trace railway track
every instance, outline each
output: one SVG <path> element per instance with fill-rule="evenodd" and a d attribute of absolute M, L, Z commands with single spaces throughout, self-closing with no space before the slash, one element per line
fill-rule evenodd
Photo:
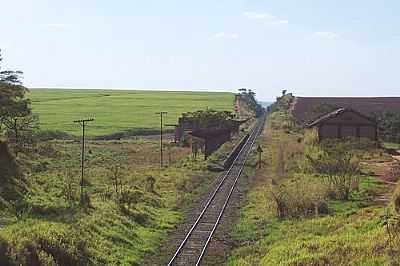
<path fill-rule="evenodd" d="M 258 120 L 245 144 L 239 152 L 229 169 L 224 173 L 221 180 L 206 202 L 201 212 L 181 242 L 173 256 L 169 261 L 168 266 L 179 266 L 200 265 L 209 244 L 219 224 L 221 223 L 223 215 L 243 169 L 248 156 L 254 144 L 264 125 L 265 118 L 264 116 Z"/>

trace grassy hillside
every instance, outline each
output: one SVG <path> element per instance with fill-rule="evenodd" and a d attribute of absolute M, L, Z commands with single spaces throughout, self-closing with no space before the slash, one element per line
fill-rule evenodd
<path fill-rule="evenodd" d="M 105 90 L 78 90 L 56 89 L 31 89 L 28 96 L 32 101 L 33 112 L 39 115 L 41 129 L 58 130 L 67 132 L 74 135 L 79 135 L 80 131 L 80 127 L 71 121 L 81 118 L 88 117 L 95 117 L 95 122 L 91 123 L 88 129 L 88 135 L 104 135 L 123 131 L 131 129 L 135 129 L 139 132 L 140 129 L 152 130 L 159 128 L 159 117 L 155 113 L 159 111 L 167 111 L 166 124 L 175 124 L 178 118 L 183 112 L 194 111 L 209 108 L 217 110 L 232 110 L 234 97 L 232 93 L 220 92 L 177 92 L 155 91 L 127 91 Z"/>
<path fill-rule="evenodd" d="M 360 169 L 351 181 L 351 190 L 348 198 L 340 197 L 338 187 L 333 185 L 323 176 L 310 167 L 307 157 L 322 152 L 320 144 L 312 144 L 312 138 L 294 130 L 285 122 L 285 116 L 274 113 L 269 117 L 268 130 L 262 141 L 264 149 L 263 169 L 258 170 L 231 236 L 235 247 L 226 265 L 234 266 L 261 265 L 400 265 L 400 230 L 399 215 L 394 212 L 391 201 L 394 184 L 386 180 L 397 180 L 400 176 L 399 168 L 400 164 L 382 150 L 362 142 L 347 142 L 348 151 L 354 155 L 352 162 L 359 162 Z M 335 142 L 339 148 L 341 142 Z"/>
<path fill-rule="evenodd" d="M 29 188 L 19 201 L 5 201 L 0 197 L 0 265 L 149 265 L 144 261 L 156 254 L 160 242 L 181 218 L 185 207 L 189 207 L 193 199 L 212 181 L 216 174 L 206 172 L 206 161 L 190 159 L 190 148 L 170 146 L 166 147 L 168 169 L 159 170 L 159 147 L 157 141 L 147 140 L 128 140 L 124 141 L 87 141 L 87 166 L 84 184 L 88 202 L 83 207 L 79 202 L 79 191 L 80 177 L 79 173 L 80 144 L 73 141 L 61 141 L 41 143 L 36 153 L 24 158 L 22 166 L 27 174 L 26 182 Z"/>

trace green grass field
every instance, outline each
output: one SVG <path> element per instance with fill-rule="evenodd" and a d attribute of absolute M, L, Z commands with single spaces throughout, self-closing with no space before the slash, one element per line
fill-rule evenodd
<path fill-rule="evenodd" d="M 41 129 L 46 130 L 59 130 L 75 135 L 80 135 L 80 127 L 71 121 L 88 117 L 94 117 L 96 120 L 89 125 L 87 133 L 92 136 L 105 135 L 135 129 L 155 129 L 159 128 L 160 119 L 155 113 L 161 111 L 168 111 L 165 124 L 177 124 L 177 119 L 183 112 L 194 111 L 208 108 L 218 110 L 233 110 L 233 106 L 234 94 L 227 92 L 186 92 L 109 90 L 82 90 L 60 89 L 31 89 L 28 95 L 32 102 L 33 112 L 39 115 Z"/>

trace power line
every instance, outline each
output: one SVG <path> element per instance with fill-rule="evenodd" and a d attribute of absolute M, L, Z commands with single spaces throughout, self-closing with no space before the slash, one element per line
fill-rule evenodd
<path fill-rule="evenodd" d="M 81 173 L 80 192 L 80 197 L 82 203 L 83 198 L 83 194 L 84 176 L 84 169 L 85 151 L 85 131 L 86 123 L 89 122 L 94 121 L 93 117 L 88 119 L 76 120 L 75 119 L 74 123 L 79 123 L 82 127 L 82 139 L 81 158 Z"/>
<path fill-rule="evenodd" d="M 160 115 L 160 166 L 162 169 L 163 165 L 163 116 L 167 114 L 169 112 L 162 111 L 160 112 L 155 113 L 159 115 Z"/>

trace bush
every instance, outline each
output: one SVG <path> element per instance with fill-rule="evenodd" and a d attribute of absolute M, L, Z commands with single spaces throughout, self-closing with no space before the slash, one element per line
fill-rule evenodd
<path fill-rule="evenodd" d="M 354 155 L 348 147 L 345 142 L 327 142 L 322 144 L 321 148 L 322 148 L 321 152 L 317 154 L 307 154 L 306 157 L 313 171 L 322 176 L 335 192 L 335 197 L 338 199 L 348 200 L 352 191 L 358 188 L 360 168 L 358 159 Z"/>
<path fill-rule="evenodd" d="M 129 215 L 131 214 L 131 207 L 135 208 L 136 206 L 135 205 L 142 201 L 144 196 L 143 192 L 137 189 L 133 189 L 129 188 L 121 192 L 119 200 L 119 206 L 121 210 L 124 214 Z"/>
<path fill-rule="evenodd" d="M 317 215 L 328 212 L 327 203 L 326 204 L 328 190 L 326 186 L 317 180 L 309 179 L 304 177 L 291 180 L 287 180 L 278 184 L 275 180 L 272 184 L 270 194 L 273 202 L 274 202 L 277 215 L 279 218 L 292 217 L 303 217 L 313 215 Z"/>
<path fill-rule="evenodd" d="M 145 184 L 145 188 L 146 192 L 154 193 L 155 192 L 155 188 L 156 180 L 153 176 L 148 176 L 147 178 L 146 176 Z"/>

